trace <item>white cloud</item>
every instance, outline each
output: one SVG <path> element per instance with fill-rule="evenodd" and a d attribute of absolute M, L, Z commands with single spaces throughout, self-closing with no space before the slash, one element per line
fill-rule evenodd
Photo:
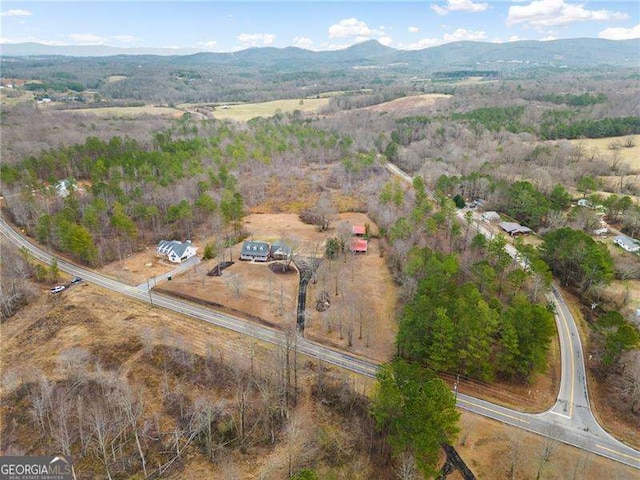
<path fill-rule="evenodd" d="M 276 37 L 276 36 L 272 34 L 262 33 L 255 33 L 251 34 L 245 33 L 240 34 L 236 37 L 244 47 L 248 47 L 267 46 L 272 45 Z"/>
<path fill-rule="evenodd" d="M 44 40 L 34 37 L 30 36 L 28 37 L 14 38 L 0 37 L 0 44 L 5 44 L 28 43 L 37 43 L 45 45 L 54 46 L 59 46 L 68 45 L 68 43 L 66 42 L 51 40 Z"/>
<path fill-rule="evenodd" d="M 112 38 L 119 41 L 123 43 L 132 43 L 141 40 L 139 37 L 137 37 L 130 35 L 116 35 L 118 36 L 113 36 Z"/>
<path fill-rule="evenodd" d="M 540 41 L 550 41 L 557 40 L 557 37 L 553 34 L 551 33 L 547 35 L 541 38 L 540 37 Z"/>
<path fill-rule="evenodd" d="M 387 36 L 382 36 L 378 38 L 378 40 L 382 45 L 389 46 L 392 42 L 392 41 L 391 37 Z"/>
<path fill-rule="evenodd" d="M 411 33 L 415 33 L 419 32 L 420 29 L 417 27 L 413 26 L 409 26 L 408 29 L 409 32 Z"/>
<path fill-rule="evenodd" d="M 200 46 L 209 50 L 212 50 L 216 48 L 218 44 L 219 43 L 215 40 L 211 40 L 207 41 L 202 41 L 198 42 L 198 46 Z"/>
<path fill-rule="evenodd" d="M 4 17 L 21 16 L 31 16 L 32 14 L 30 11 L 22 9 L 12 9 L 4 12 L 0 12 L 0 16 Z"/>
<path fill-rule="evenodd" d="M 439 45 L 443 43 L 442 39 L 434 38 L 424 38 L 416 42 L 404 45 L 405 44 L 400 44 L 398 48 L 405 50 L 418 50 L 427 48 Z"/>
<path fill-rule="evenodd" d="M 619 27 L 615 28 L 611 27 L 604 30 L 598 33 L 598 37 L 600 38 L 612 40 L 624 40 L 631 39 L 640 38 L 640 24 L 630 28 L 625 28 Z"/>
<path fill-rule="evenodd" d="M 341 20 L 336 24 L 329 26 L 328 33 L 330 38 L 343 38 L 356 36 L 365 37 L 369 37 L 375 32 L 367 26 L 365 22 L 361 21 L 356 18 L 350 18 Z"/>
<path fill-rule="evenodd" d="M 464 29 L 460 28 L 449 34 L 445 34 L 443 38 L 445 42 L 461 41 L 464 40 L 473 41 L 486 40 L 486 33 L 483 31 L 471 31 Z"/>
<path fill-rule="evenodd" d="M 521 39 L 516 35 L 511 35 L 510 37 L 509 35 L 508 41 L 511 42 L 519 41 Z"/>
<path fill-rule="evenodd" d="M 325 50 L 329 51 L 340 50 L 347 48 L 353 45 L 353 43 L 338 44 L 334 44 L 326 42 L 323 42 L 320 46 L 319 50 Z"/>
<path fill-rule="evenodd" d="M 306 37 L 294 37 L 293 42 L 294 40 L 294 44 L 296 47 L 305 48 L 310 48 L 312 47 L 314 43 L 310 38 Z"/>
<path fill-rule="evenodd" d="M 475 3 L 471 0 L 446 0 L 446 4 L 443 7 L 437 4 L 431 4 L 430 7 L 439 15 L 445 16 L 450 12 L 456 11 L 470 13 L 478 13 L 487 10 L 490 4 L 486 3 Z"/>
<path fill-rule="evenodd" d="M 536 0 L 527 5 L 519 6 L 510 6 L 507 21 L 507 25 L 511 26 L 516 24 L 523 23 L 534 28 L 543 28 L 553 26 L 567 25 L 575 22 L 586 21 L 614 21 L 625 20 L 629 18 L 628 14 L 621 12 L 615 12 L 607 10 L 587 10 L 583 4 L 573 4 L 567 3 L 563 0 Z"/>
<path fill-rule="evenodd" d="M 449 12 L 447 9 L 440 6 L 436 4 L 431 4 L 430 7 L 436 14 L 443 16 L 447 15 Z"/>
<path fill-rule="evenodd" d="M 69 34 L 68 36 L 70 39 L 78 44 L 85 45 L 102 45 L 107 42 L 107 38 L 103 37 L 93 34 L 84 34 L 77 33 L 73 34 Z"/>

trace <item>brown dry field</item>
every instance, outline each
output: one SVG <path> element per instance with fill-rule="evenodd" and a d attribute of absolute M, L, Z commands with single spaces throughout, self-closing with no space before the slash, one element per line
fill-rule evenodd
<path fill-rule="evenodd" d="M 169 272 L 179 266 L 161 258 L 156 255 L 154 246 L 148 246 L 144 252 L 138 253 L 125 258 L 121 261 L 117 261 L 106 265 L 97 271 L 102 274 L 118 280 L 124 283 L 134 286 L 144 283 L 147 279 L 151 279 L 156 276 Z"/>
<path fill-rule="evenodd" d="M 80 109 L 56 110 L 56 112 L 69 112 L 85 114 L 89 116 L 96 116 L 103 119 L 110 118 L 133 118 L 145 115 L 179 118 L 185 113 L 175 108 L 167 107 L 162 107 L 151 105 L 137 107 L 112 107 L 92 108 Z"/>
<path fill-rule="evenodd" d="M 369 243 L 369 254 L 356 256 L 346 255 L 344 260 L 333 262 L 331 269 L 336 270 L 345 281 L 340 284 L 338 297 L 332 296 L 332 306 L 322 314 L 315 311 L 315 300 L 320 284 L 310 285 L 307 294 L 307 313 L 309 317 L 309 327 L 305 332 L 307 337 L 379 361 L 385 361 L 392 355 L 396 328 L 396 313 L 398 291 L 380 254 L 379 240 L 371 239 Z M 183 274 L 175 276 L 173 280 L 162 284 L 163 289 L 217 304 L 259 319 L 264 323 L 282 328 L 291 328 L 295 325 L 299 275 L 273 273 L 269 268 L 269 263 L 238 261 L 242 243 L 232 246 L 232 255 L 235 262 L 218 277 L 206 275 L 221 259 L 213 259 L 203 263 Z M 338 215 L 327 232 L 318 232 L 314 226 L 302 223 L 297 214 L 252 214 L 244 218 L 243 227 L 251 239 L 272 242 L 284 237 L 298 245 L 298 254 L 302 256 L 321 256 L 324 252 L 324 243 L 328 237 L 336 235 L 336 229 L 342 226 L 369 223 L 374 234 L 378 231 L 364 213 L 343 213 Z M 359 335 L 359 319 L 351 346 L 347 345 L 346 331 L 341 339 L 337 327 L 328 332 L 326 327 L 326 317 L 344 317 L 355 303 L 363 315 L 363 335 Z M 223 252 L 229 260 L 229 250 Z"/>
<path fill-rule="evenodd" d="M 630 166 L 632 170 L 640 171 L 640 136 L 636 135 L 628 135 L 630 136 L 600 138 L 596 139 L 584 139 L 570 140 L 573 145 L 582 145 L 587 154 L 595 153 L 598 156 L 604 159 L 612 159 L 616 151 L 620 156 L 620 158 Z M 632 138 L 636 146 L 629 148 L 622 147 L 616 150 L 610 149 L 608 146 L 614 142 L 618 142 L 624 144 L 628 138 Z"/>
<path fill-rule="evenodd" d="M 173 346 L 202 355 L 212 350 L 227 362 L 248 365 L 251 352 L 256 362 L 271 355 L 273 347 L 203 322 L 142 304 L 89 284 L 80 284 L 57 296 L 48 295 L 44 289 L 41 296 L 16 315 L 0 325 L 0 356 L 3 378 L 0 394 L 4 395 L 12 386 L 9 380 L 13 369 L 41 369 L 55 378 L 55 361 L 58 353 L 67 348 L 80 346 L 107 359 L 112 358 L 116 366 L 122 359 L 124 373 L 130 367 L 136 381 L 144 382 L 142 366 L 136 364 L 137 355 L 131 356 L 128 345 L 141 339 L 144 344 Z M 508 479 L 508 457 L 519 444 L 520 459 L 516 479 L 535 479 L 539 455 L 545 441 L 542 437 L 463 411 L 460 424 L 461 432 L 457 447 L 462 457 L 479 479 Z M 587 479 L 611 478 L 629 480 L 637 478 L 637 471 L 595 455 L 587 455 L 575 448 L 559 444 L 545 467 L 542 478 L 551 480 L 568 478 Z M 212 465 L 198 455 L 185 459 L 186 467 L 180 474 L 166 478 L 202 480 L 219 477 L 226 465 Z M 270 463 L 279 464 L 285 456 L 281 449 L 257 458 L 236 457 L 234 464 L 238 478 L 255 479 L 261 467 Z M 313 360 L 305 360 L 300 382 L 311 382 Z M 370 392 L 371 380 L 362 379 L 354 384 L 357 391 Z M 10 412 L 0 409 L 3 421 Z M 457 473 L 446 478 L 451 480 L 461 478 Z M 287 476 L 272 475 L 264 478 L 278 479 Z M 572 476 L 577 466 L 577 476 Z"/>
<path fill-rule="evenodd" d="M 508 426 L 487 418 L 468 412 L 463 412 L 461 418 L 461 431 L 456 447 L 461 456 L 478 479 L 504 479 L 531 480 L 536 479 L 543 449 L 547 446 L 555 448 L 548 463 L 544 465 L 540 478 L 544 480 L 563 480 L 567 479 L 584 480 L 607 479 L 630 480 L 638 478 L 638 471 L 632 468 L 581 450 L 571 446 L 548 440 L 541 436 Z M 509 472 L 513 457 L 517 457 L 517 464 L 513 477 Z"/>
<path fill-rule="evenodd" d="M 424 94 L 422 95 L 410 96 L 400 98 L 383 103 L 363 108 L 363 110 L 366 110 L 374 112 L 401 112 L 410 111 L 415 109 L 434 105 L 438 102 L 445 101 L 451 98 L 453 95 L 443 94 Z"/>

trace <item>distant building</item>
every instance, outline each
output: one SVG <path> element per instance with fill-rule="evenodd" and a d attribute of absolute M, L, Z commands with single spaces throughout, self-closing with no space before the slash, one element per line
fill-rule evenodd
<path fill-rule="evenodd" d="M 483 220 L 488 222 L 499 221 L 501 218 L 499 214 L 497 212 L 493 211 L 485 211 L 487 212 L 483 212 L 482 217 Z"/>
<path fill-rule="evenodd" d="M 196 255 L 196 249 L 188 239 L 186 242 L 161 240 L 158 244 L 156 251 L 158 255 L 169 260 L 171 263 L 179 263 Z"/>
<path fill-rule="evenodd" d="M 350 251 L 353 253 L 366 253 L 368 248 L 368 241 L 360 238 L 352 238 L 351 240 L 350 247 Z"/>
<path fill-rule="evenodd" d="M 600 236 L 601 235 L 606 235 L 609 231 L 609 229 L 605 227 L 601 227 L 603 228 L 598 228 L 600 229 L 593 230 L 593 234 L 596 235 Z"/>
<path fill-rule="evenodd" d="M 619 235 L 614 238 L 614 243 L 615 243 L 625 250 L 629 252 L 635 253 L 636 252 L 640 252 L 640 243 L 631 238 L 624 235 Z"/>
<path fill-rule="evenodd" d="M 244 241 L 241 252 L 240 259 L 243 260 L 260 261 L 264 262 L 268 261 L 270 253 L 270 244 L 266 242 L 256 241 Z"/>
<path fill-rule="evenodd" d="M 69 194 L 70 190 L 77 191 L 78 187 L 75 180 L 68 179 L 64 179 L 55 183 L 54 187 L 58 196 L 62 198 L 66 198 Z"/>
<path fill-rule="evenodd" d="M 533 230 L 525 226 L 523 226 L 515 222 L 500 222 L 499 225 L 501 229 L 507 233 L 512 236 L 529 234 L 533 233 Z"/>

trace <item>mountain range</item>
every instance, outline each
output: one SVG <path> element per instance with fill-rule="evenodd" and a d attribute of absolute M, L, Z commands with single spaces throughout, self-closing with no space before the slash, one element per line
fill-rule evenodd
<path fill-rule="evenodd" d="M 406 68 L 412 69 L 449 68 L 482 68 L 483 64 L 494 68 L 500 64 L 532 64 L 574 67 L 611 66 L 636 68 L 640 66 L 640 39 L 616 41 L 589 38 L 547 41 L 523 41 L 500 43 L 462 41 L 419 50 L 399 50 L 385 46 L 374 40 L 363 42 L 341 50 L 327 51 L 314 51 L 291 47 L 282 48 L 264 47 L 224 53 L 210 52 L 199 52 L 187 49 L 130 49 L 105 46 L 51 46 L 33 43 L 7 44 L 0 45 L 0 54 L 3 58 L 20 57 L 65 56 L 69 57 L 144 56 L 156 56 L 155 61 L 162 63 L 166 62 L 186 66 L 201 64 L 265 68 L 276 68 L 282 71 L 303 71 L 323 66 L 330 69 L 341 68 Z"/>

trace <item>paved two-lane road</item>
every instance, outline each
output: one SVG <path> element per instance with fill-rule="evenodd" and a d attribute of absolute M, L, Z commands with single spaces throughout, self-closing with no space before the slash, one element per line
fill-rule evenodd
<path fill-rule="evenodd" d="M 630 466 L 640 469 L 640 453 L 621 443 L 607 434 L 599 427 L 581 431 L 582 426 L 572 416 L 564 417 L 550 411 L 539 415 L 526 414 L 493 404 L 467 395 L 459 394 L 457 398 L 459 407 L 472 412 L 557 440 L 612 459 Z M 171 310 L 260 340 L 283 346 L 291 343 L 292 339 L 282 332 L 265 327 L 234 316 L 224 314 L 163 295 L 127 285 L 71 263 L 58 259 L 58 265 L 61 270 L 102 287 L 138 300 Z M 370 377 L 375 376 L 378 365 L 342 352 L 308 341 L 302 338 L 296 338 L 298 352 L 351 371 Z M 27 249 L 35 258 L 46 263 L 51 263 L 54 257 L 32 243 L 18 233 L 0 218 L 0 232 L 18 247 Z"/>

